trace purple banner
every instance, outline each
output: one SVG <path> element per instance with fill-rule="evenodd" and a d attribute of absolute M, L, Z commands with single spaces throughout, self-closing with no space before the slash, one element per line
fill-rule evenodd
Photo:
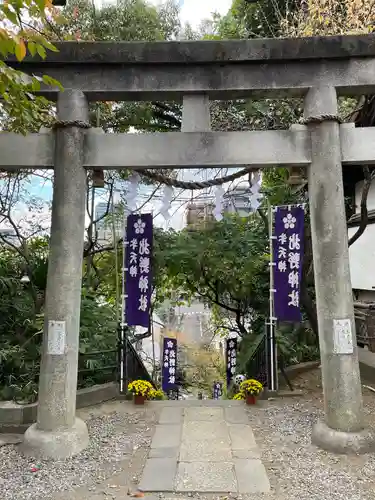
<path fill-rule="evenodd" d="M 236 372 L 237 348 L 237 338 L 226 339 L 226 362 L 227 366 L 226 370 L 227 376 L 227 387 L 229 387 L 231 382 Z"/>
<path fill-rule="evenodd" d="M 213 389 L 213 398 L 214 400 L 218 400 L 222 395 L 222 383 L 220 382 L 214 382 Z"/>
<path fill-rule="evenodd" d="M 167 393 L 172 390 L 176 389 L 177 361 L 177 340 L 174 338 L 163 338 L 162 369 L 162 388 L 165 393 Z"/>
<path fill-rule="evenodd" d="M 300 206 L 283 207 L 283 208 L 276 207 L 275 220 L 273 263 L 274 281 L 274 307 L 275 317 L 280 321 L 284 321 L 297 322 L 301 321 L 300 302 L 300 288 L 302 273 L 304 222 L 304 209 Z"/>
<path fill-rule="evenodd" d="M 126 238 L 125 275 L 125 291 L 126 295 L 125 304 L 126 323 L 130 326 L 138 326 L 149 327 L 149 316 L 152 287 L 152 271 L 151 266 L 153 235 L 153 223 L 152 214 L 143 214 L 141 215 L 130 215 L 127 217 Z"/>

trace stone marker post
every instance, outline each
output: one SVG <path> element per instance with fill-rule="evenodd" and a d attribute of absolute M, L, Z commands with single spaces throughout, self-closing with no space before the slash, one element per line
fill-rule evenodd
<path fill-rule="evenodd" d="M 83 167 L 84 155 L 84 130 L 88 124 L 88 104 L 83 92 L 69 89 L 59 94 L 57 103 L 58 119 L 56 133 L 51 236 L 46 294 L 45 323 L 40 378 L 37 423 L 32 425 L 25 433 L 23 447 L 26 453 L 33 456 L 57 459 L 74 455 L 86 447 L 88 443 L 88 434 L 86 424 L 75 417 L 79 339 L 82 269 L 85 221 L 86 173 Z"/>
<path fill-rule="evenodd" d="M 335 118 L 338 112 L 336 91 L 333 87 L 311 88 L 305 99 L 305 119 L 311 135 L 312 160 L 308 175 L 311 228 L 317 309 L 324 396 L 325 420 L 315 425 L 312 436 L 313 442 L 324 449 L 344 453 L 369 451 L 373 446 L 374 442 L 370 434 L 364 431 L 361 384 L 356 341 L 352 292 L 349 265 L 348 241 L 343 188 L 339 123 Z"/>

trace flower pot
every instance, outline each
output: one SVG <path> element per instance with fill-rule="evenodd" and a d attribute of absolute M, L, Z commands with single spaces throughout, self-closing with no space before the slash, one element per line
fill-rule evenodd
<path fill-rule="evenodd" d="M 249 405 L 255 405 L 257 400 L 256 396 L 254 395 L 247 395 L 246 398 L 246 404 Z"/>
<path fill-rule="evenodd" d="M 134 400 L 133 400 L 135 405 L 144 405 L 146 398 L 145 396 L 141 395 L 134 395 Z"/>

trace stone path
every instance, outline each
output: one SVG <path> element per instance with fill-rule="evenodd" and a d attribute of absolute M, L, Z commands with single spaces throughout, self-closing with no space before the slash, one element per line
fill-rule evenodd
<path fill-rule="evenodd" d="M 225 405 L 216 406 L 215 402 L 208 406 L 194 405 L 190 404 L 182 408 L 177 402 L 176 406 L 166 406 L 162 408 L 152 441 L 150 450 L 139 486 L 140 490 L 147 492 L 206 493 L 237 493 L 241 494 L 270 492 L 270 486 L 266 471 L 260 459 L 260 452 L 258 448 L 243 405 L 232 407 L 229 400 Z"/>

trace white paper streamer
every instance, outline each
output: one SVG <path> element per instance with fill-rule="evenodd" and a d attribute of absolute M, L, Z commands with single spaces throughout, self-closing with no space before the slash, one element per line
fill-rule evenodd
<path fill-rule="evenodd" d="M 129 187 L 126 194 L 126 203 L 130 211 L 135 211 L 137 207 L 136 206 L 136 201 L 140 179 L 140 175 L 136 172 L 133 172 L 129 178 Z"/>
<path fill-rule="evenodd" d="M 221 221 L 223 219 L 222 210 L 223 212 L 224 191 L 223 187 L 218 185 L 215 191 L 215 207 L 213 213 L 214 216 L 217 221 Z"/>
<path fill-rule="evenodd" d="M 173 198 L 173 187 L 169 186 L 165 186 L 163 192 L 163 196 L 162 205 L 160 209 L 160 212 L 166 221 L 168 221 L 169 220 L 171 216 L 169 211 L 171 207 L 171 203 Z"/>
<path fill-rule="evenodd" d="M 261 205 L 260 201 L 263 197 L 263 195 L 258 191 L 260 191 L 261 183 L 261 177 L 259 173 L 255 172 L 252 176 L 250 191 L 251 195 L 250 194 L 249 201 L 250 207 L 252 211 L 256 211 L 260 206 Z"/>

